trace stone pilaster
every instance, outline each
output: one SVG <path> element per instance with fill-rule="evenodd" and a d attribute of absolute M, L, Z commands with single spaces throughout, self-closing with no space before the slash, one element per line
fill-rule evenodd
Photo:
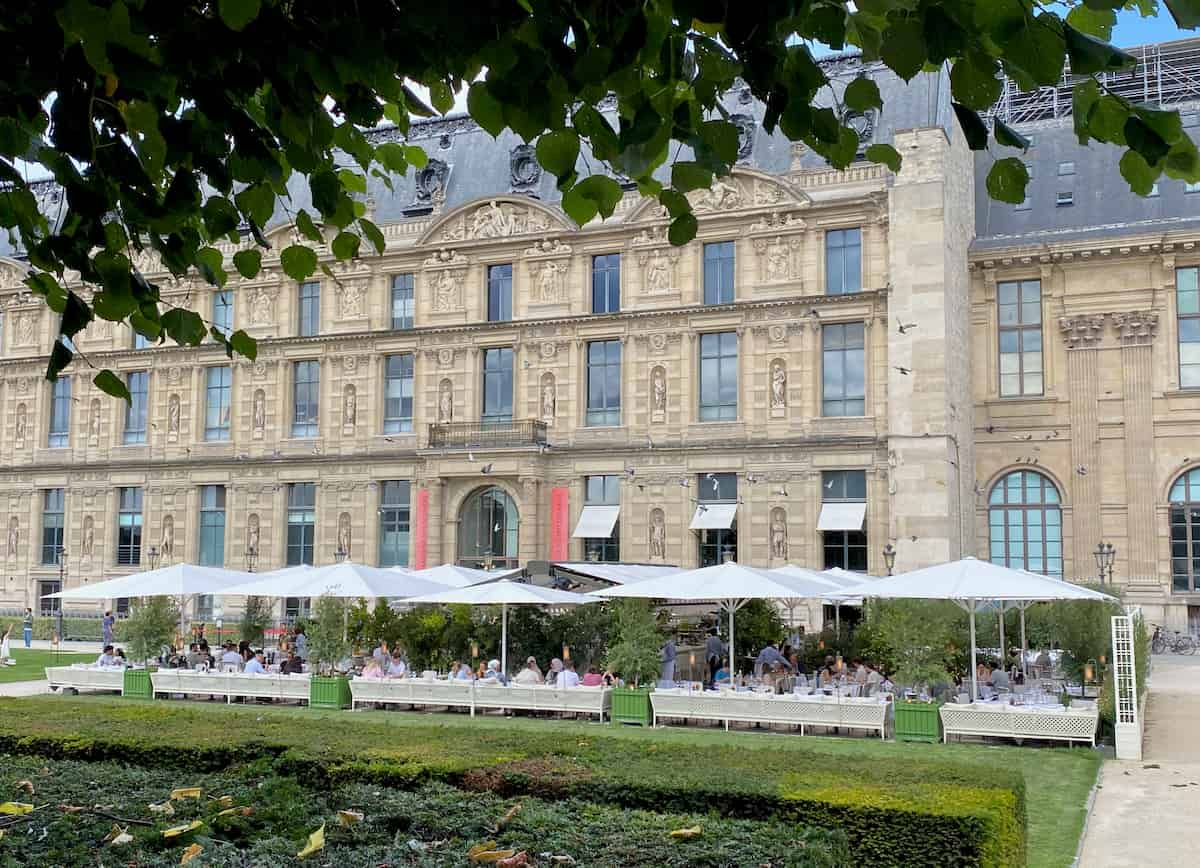
<path fill-rule="evenodd" d="M 1059 318 L 1058 325 L 1067 348 L 1068 387 L 1066 391 L 1070 396 L 1071 452 L 1072 471 L 1069 496 L 1072 503 L 1072 562 L 1068 573 L 1077 577 L 1084 575 L 1092 559 L 1092 551 L 1103 534 L 1101 515 L 1102 500 L 1098 408 L 1099 347 L 1103 336 L 1105 316 L 1086 314 Z"/>
<path fill-rule="evenodd" d="M 1153 367 L 1152 344 L 1157 331 L 1158 315 L 1152 312 L 1127 312 L 1113 315 L 1113 319 L 1121 344 L 1121 359 L 1123 378 L 1125 433 L 1124 445 L 1126 498 L 1127 502 L 1127 582 L 1143 583 L 1156 581 L 1157 563 L 1155 552 L 1156 531 L 1154 506 L 1156 489 L 1153 410 Z"/>

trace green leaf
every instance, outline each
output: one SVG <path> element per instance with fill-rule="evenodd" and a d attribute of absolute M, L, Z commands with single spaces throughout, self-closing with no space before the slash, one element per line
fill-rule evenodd
<path fill-rule="evenodd" d="M 274 212 L 275 198 L 275 193 L 269 184 L 264 181 L 250 185 L 235 195 L 235 201 L 238 207 L 244 215 L 260 226 L 269 222 Z"/>
<path fill-rule="evenodd" d="M 737 127 L 729 121 L 720 120 L 718 121 L 707 121 L 701 124 L 699 131 L 701 140 L 709 146 L 721 161 L 727 165 L 732 165 L 736 162 L 739 143 Z"/>
<path fill-rule="evenodd" d="M 428 156 L 425 151 L 421 147 L 414 145 L 404 145 L 403 150 L 406 159 L 412 166 L 418 169 L 424 168 L 428 162 Z"/>
<path fill-rule="evenodd" d="M 1170 146 L 1149 126 L 1138 115 L 1131 115 L 1126 121 L 1123 132 L 1129 148 L 1141 154 L 1150 165 L 1158 164 L 1169 152 Z"/>
<path fill-rule="evenodd" d="M 894 19 L 883 35 L 883 42 L 880 53 L 883 62 L 906 81 L 911 80 L 922 68 L 928 58 L 928 50 L 921 20 L 918 16 Z"/>
<path fill-rule="evenodd" d="M 314 251 L 306 246 L 293 244 L 283 250 L 280 256 L 280 264 L 286 274 L 292 279 L 298 281 L 304 281 L 316 271 L 317 257 Z"/>
<path fill-rule="evenodd" d="M 340 260 L 346 260 L 354 258 L 357 254 L 362 239 L 356 234 L 346 231 L 342 231 L 334 239 L 331 245 L 331 250 L 336 258 Z"/>
<path fill-rule="evenodd" d="M 1159 110 L 1146 106 L 1136 106 L 1133 110 L 1137 117 L 1158 135 L 1166 144 L 1173 144 L 1181 140 L 1184 136 L 1181 118 L 1177 110 Z"/>
<path fill-rule="evenodd" d="M 1112 31 L 1117 19 L 1115 10 L 1111 8 L 1093 8 L 1086 4 L 1081 4 L 1070 10 L 1066 18 L 1067 23 L 1077 30 L 1102 40 L 1111 40 Z"/>
<path fill-rule="evenodd" d="M 324 243 L 324 237 L 308 213 L 305 209 L 300 209 L 296 215 L 295 225 L 301 235 L 316 244 L 320 244 Z"/>
<path fill-rule="evenodd" d="M 990 108 L 1000 98 L 1003 88 L 1003 82 L 999 77 L 999 64 L 991 58 L 978 54 L 972 54 L 955 62 L 950 74 L 952 97 L 960 103 L 974 110 L 981 111 Z"/>
<path fill-rule="evenodd" d="M 1023 90 L 1030 90 L 1037 86 L 1048 86 L 1056 84 L 1062 76 L 1064 66 L 1065 48 L 1061 21 L 1056 15 L 1048 12 L 1039 15 L 1033 20 L 1023 19 L 1020 28 L 1005 37 L 1002 64 Z M 982 6 L 990 5 L 991 0 Z"/>
<path fill-rule="evenodd" d="M 1018 205 L 1024 201 L 1029 178 L 1027 168 L 1019 158 L 1010 157 L 996 161 L 990 169 L 986 179 L 986 188 L 992 199 Z"/>
<path fill-rule="evenodd" d="M 1145 196 L 1149 195 L 1159 174 L 1158 170 L 1153 167 L 1136 151 L 1128 150 L 1122 157 L 1119 164 L 1121 174 L 1129 184 L 1131 189 L 1140 196 Z"/>
<path fill-rule="evenodd" d="M 60 327 L 61 332 L 69 337 L 73 337 L 85 328 L 94 318 L 92 311 L 84 301 L 71 290 L 67 296 Z"/>
<path fill-rule="evenodd" d="M 207 282 L 217 286 L 224 286 L 227 280 L 227 274 L 223 267 L 223 256 L 220 251 L 212 247 L 204 247 L 197 252 L 196 259 L 198 267 Z"/>
<path fill-rule="evenodd" d="M 674 188 L 667 188 L 660 191 L 658 198 L 662 206 L 667 209 L 669 216 L 673 219 L 683 214 L 690 213 L 691 207 L 687 197 Z"/>
<path fill-rule="evenodd" d="M 111 371 L 106 369 L 97 373 L 93 379 L 94 385 L 107 395 L 124 400 L 127 404 L 131 404 L 131 395 L 124 380 Z"/>
<path fill-rule="evenodd" d="M 222 20 L 232 31 L 241 31 L 259 15 L 262 0 L 219 0 L 219 13 Z"/>
<path fill-rule="evenodd" d="M 671 223 L 668 229 L 668 240 L 672 245 L 681 246 L 694 239 L 698 230 L 698 221 L 691 212 L 678 215 Z"/>
<path fill-rule="evenodd" d="M 495 136 L 502 132 L 506 125 L 504 120 L 502 104 L 489 92 L 486 82 L 474 82 L 468 92 L 468 111 L 472 118 L 485 130 Z"/>
<path fill-rule="evenodd" d="M 1029 139 L 1007 124 L 1000 120 L 999 116 L 994 116 L 993 121 L 994 135 L 997 143 L 1004 146 L 1018 148 L 1022 150 L 1027 150 L 1030 144 Z"/>
<path fill-rule="evenodd" d="M 444 80 L 436 79 L 428 82 L 431 104 L 439 113 L 444 115 L 452 109 L 454 104 L 454 94 L 449 85 Z"/>
<path fill-rule="evenodd" d="M 886 165 L 892 172 L 896 173 L 900 171 L 902 163 L 901 155 L 893 146 L 881 143 L 868 146 L 865 152 L 865 156 L 869 161 Z"/>
<path fill-rule="evenodd" d="M 257 276 L 261 268 L 261 253 L 255 249 L 246 249 L 236 252 L 233 256 L 233 264 L 240 275 L 246 279 L 252 279 Z"/>
<path fill-rule="evenodd" d="M 1189 30 L 1200 28 L 1200 0 L 1163 0 L 1179 28 Z"/>
<path fill-rule="evenodd" d="M 1080 145 L 1087 145 L 1090 139 L 1089 128 L 1089 117 L 1093 108 L 1101 95 L 1098 83 L 1090 78 L 1076 84 L 1073 90 L 1072 101 L 1072 112 L 1074 129 Z"/>
<path fill-rule="evenodd" d="M 1200 152 L 1190 137 L 1184 136 L 1180 141 L 1174 144 L 1164 161 L 1164 171 L 1169 177 L 1183 180 L 1192 183 L 1200 182 Z"/>
<path fill-rule="evenodd" d="M 1131 112 L 1129 104 L 1122 98 L 1106 93 L 1094 103 L 1087 119 L 1087 128 L 1090 136 L 1100 141 L 1121 145 L 1126 145 L 1124 129 Z"/>
<path fill-rule="evenodd" d="M 559 178 L 566 176 L 573 172 L 580 152 L 580 145 L 577 133 L 571 129 L 563 129 L 545 133 L 538 139 L 535 150 L 538 163 L 547 171 Z"/>
<path fill-rule="evenodd" d="M 234 204 L 222 196 L 211 196 L 204 204 L 202 208 L 202 217 L 210 239 L 214 239 L 234 231 L 239 227 L 240 216 Z"/>
<path fill-rule="evenodd" d="M 883 103 L 877 84 L 870 78 L 862 75 L 853 79 L 847 86 L 843 94 L 843 101 L 848 109 L 859 112 L 865 112 L 871 108 L 882 109 Z"/>
<path fill-rule="evenodd" d="M 371 244 L 377 253 L 381 255 L 385 251 L 386 243 L 384 236 L 375 223 L 368 219 L 364 218 L 360 218 L 358 222 L 362 234 Z"/>
<path fill-rule="evenodd" d="M 712 183 L 713 173 L 694 161 L 678 161 L 673 164 L 671 170 L 671 183 L 674 188 L 685 193 L 692 190 L 709 188 Z"/>
<path fill-rule="evenodd" d="M 984 122 L 976 112 L 954 101 L 952 106 L 968 145 L 971 150 L 986 150 L 988 143 L 988 133 Z"/>
<path fill-rule="evenodd" d="M 195 346 L 199 345 L 207 334 L 207 329 L 201 317 L 196 312 L 180 308 L 172 308 L 161 316 L 162 330 L 180 345 Z"/>
<path fill-rule="evenodd" d="M 257 344 L 254 338 L 250 337 L 244 330 L 236 330 L 228 338 L 232 351 L 253 361 L 257 358 Z"/>
<path fill-rule="evenodd" d="M 1136 60 L 1133 56 L 1102 41 L 1082 32 L 1067 24 L 1064 28 L 1065 43 L 1071 66 L 1072 73 L 1076 75 L 1088 75 L 1100 72 L 1118 71 L 1136 65 Z"/>
<path fill-rule="evenodd" d="M 603 175 L 591 175 L 578 183 L 569 191 L 568 195 L 574 194 L 585 201 L 593 203 L 596 208 L 586 220 L 590 220 L 597 212 L 604 218 L 611 216 L 622 196 L 621 188 L 617 182 L 611 178 Z M 564 195 L 564 209 L 566 198 Z M 580 209 L 581 213 L 587 209 Z M 571 218 L 576 219 L 573 213 Z"/>
<path fill-rule="evenodd" d="M 60 372 L 64 370 L 72 361 L 74 354 L 72 350 L 68 348 L 61 337 L 55 340 L 48 363 L 46 379 L 52 381 L 56 380 Z"/>
<path fill-rule="evenodd" d="M 365 195 L 367 191 L 366 179 L 365 176 L 349 169 L 342 169 L 337 172 L 338 177 L 344 190 L 351 192 Z"/>

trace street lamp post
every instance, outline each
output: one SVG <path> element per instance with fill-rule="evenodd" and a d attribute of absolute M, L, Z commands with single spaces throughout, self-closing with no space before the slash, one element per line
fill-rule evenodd
<path fill-rule="evenodd" d="M 1101 585 L 1105 584 L 1105 576 L 1106 570 L 1108 575 L 1108 583 L 1112 585 L 1113 579 L 1113 572 L 1116 550 L 1112 543 L 1106 543 L 1101 540 L 1093 554 L 1094 554 L 1097 564 L 1099 573 L 1099 581 Z"/>
<path fill-rule="evenodd" d="M 157 546 L 151 545 L 148 550 L 147 558 L 151 570 L 156 569 L 161 555 Z"/>
<path fill-rule="evenodd" d="M 245 551 L 245 559 L 247 570 L 247 572 L 254 573 L 258 557 L 257 547 L 248 547 Z"/>
<path fill-rule="evenodd" d="M 56 558 L 59 569 L 59 592 L 65 590 L 65 580 L 67 561 L 67 553 L 63 545 L 59 545 Z M 61 598 L 57 602 L 57 632 L 59 641 L 56 649 L 61 649 L 63 641 L 63 602 Z"/>
<path fill-rule="evenodd" d="M 888 576 L 892 576 L 897 552 L 895 546 L 889 541 L 885 546 L 882 551 Z"/>

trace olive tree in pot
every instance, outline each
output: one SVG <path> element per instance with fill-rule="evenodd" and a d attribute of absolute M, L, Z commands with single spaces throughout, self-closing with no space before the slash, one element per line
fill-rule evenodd
<path fill-rule="evenodd" d="M 150 676 L 149 661 L 171 644 L 178 626 L 179 613 L 172 598 L 155 596 L 134 601 L 125 624 L 126 643 L 131 661 L 146 664 L 145 668 L 127 668 L 124 674 L 122 696 L 134 698 L 154 698 Z"/>
<path fill-rule="evenodd" d="M 315 669 L 310 679 L 310 708 L 343 708 L 350 704 L 349 682 L 345 676 L 337 674 L 335 667 L 350 653 L 350 644 L 346 637 L 348 607 L 345 601 L 331 596 L 320 596 L 312 606 L 312 616 L 306 631 L 308 642 L 308 660 Z"/>
<path fill-rule="evenodd" d="M 658 631 L 654 609 L 648 601 L 629 599 L 614 602 L 613 623 L 615 641 L 609 646 L 606 661 L 609 668 L 624 679 L 627 687 L 614 689 L 612 700 L 612 721 L 648 725 L 651 721 L 649 690 L 638 688 L 641 683 L 653 683 L 660 669 L 662 641 Z"/>
<path fill-rule="evenodd" d="M 935 697 L 939 688 L 954 683 L 946 664 L 962 617 L 952 603 L 900 600 L 879 603 L 873 621 L 878 647 L 886 650 L 894 670 L 892 677 L 897 686 L 910 687 L 916 692 Z M 895 705 L 895 731 L 898 741 L 940 741 L 940 718 L 937 701 L 906 701 L 898 699 Z"/>

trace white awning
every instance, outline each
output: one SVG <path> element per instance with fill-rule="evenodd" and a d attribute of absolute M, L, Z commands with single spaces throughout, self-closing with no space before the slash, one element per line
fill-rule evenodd
<path fill-rule="evenodd" d="M 693 530 L 712 529 L 730 529 L 736 517 L 737 503 L 706 503 L 698 505 L 691 522 L 689 528 Z"/>
<path fill-rule="evenodd" d="M 619 513 L 619 506 L 584 506 L 578 522 L 572 535 L 575 538 L 607 538 L 611 536 Z"/>
<path fill-rule="evenodd" d="M 862 531 L 864 524 L 866 507 L 865 503 L 823 503 L 818 522 L 817 529 L 821 531 Z"/>

